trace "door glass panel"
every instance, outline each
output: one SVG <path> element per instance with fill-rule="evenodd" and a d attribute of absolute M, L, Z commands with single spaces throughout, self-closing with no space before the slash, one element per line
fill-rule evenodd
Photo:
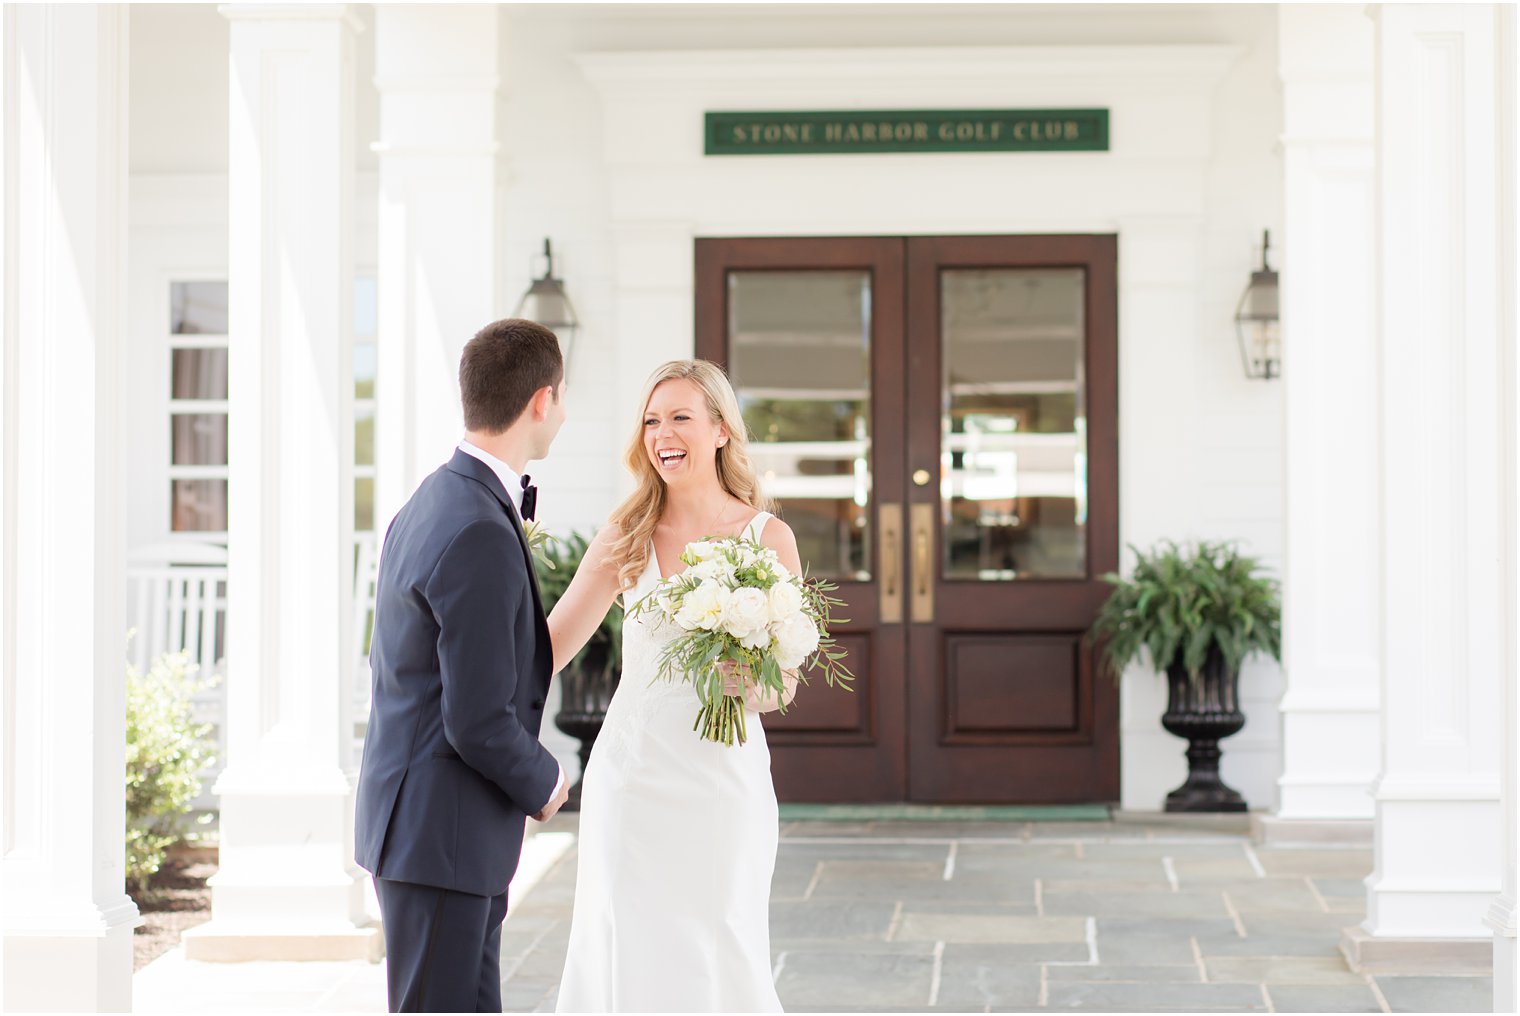
<path fill-rule="evenodd" d="M 203 334 L 214 335 L 226 335 L 228 331 L 228 284 L 224 281 L 171 282 L 171 299 L 170 332 L 177 335 Z"/>
<path fill-rule="evenodd" d="M 172 512 L 171 527 L 173 531 L 200 531 L 225 532 L 227 528 L 227 499 L 228 481 L 224 479 L 188 479 L 171 481 Z"/>
<path fill-rule="evenodd" d="M 750 452 L 765 492 L 775 499 L 796 536 L 801 558 L 819 578 L 870 580 L 869 529 L 871 487 L 870 384 L 871 285 L 869 271 L 818 271 L 732 271 L 727 275 L 730 376 L 752 437 Z"/>
<path fill-rule="evenodd" d="M 195 400 L 226 400 L 228 396 L 228 350 L 224 348 L 177 348 L 172 350 L 172 381 L 171 398 Z"/>
<path fill-rule="evenodd" d="M 226 465 L 228 461 L 228 417 L 226 413 L 208 413 L 204 414 L 171 414 L 171 464 L 176 465 Z"/>
<path fill-rule="evenodd" d="M 941 479 L 944 578 L 955 580 L 999 580 L 1085 577 L 1086 476 L 1084 363 L 1083 359 L 1085 278 L 1080 268 L 946 270 L 941 273 L 943 363 Z"/>

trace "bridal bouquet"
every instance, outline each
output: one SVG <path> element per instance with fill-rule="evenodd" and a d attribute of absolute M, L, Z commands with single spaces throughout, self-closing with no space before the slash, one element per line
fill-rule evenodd
<path fill-rule="evenodd" d="M 805 665 L 819 667 L 828 685 L 848 687 L 853 676 L 841 662 L 845 654 L 828 635 L 831 608 L 844 603 L 827 595 L 836 585 L 791 574 L 772 550 L 753 540 L 740 537 L 689 543 L 679 558 L 688 569 L 661 582 L 653 591 L 629 608 L 628 618 L 656 613 L 683 630 L 663 648 L 655 676 L 673 681 L 678 675 L 694 684 L 702 705 L 693 728 L 704 739 L 729 745 L 746 743 L 747 735 L 742 698 L 724 693 L 725 676 L 719 665 L 725 661 L 747 666 L 752 680 L 764 694 L 784 695 L 783 671 L 797 671 L 800 682 Z"/>

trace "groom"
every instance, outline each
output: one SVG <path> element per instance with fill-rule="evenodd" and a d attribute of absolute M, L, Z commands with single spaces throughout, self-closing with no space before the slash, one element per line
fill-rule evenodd
<path fill-rule="evenodd" d="M 564 773 L 537 739 L 552 668 L 552 651 L 521 518 L 531 518 L 535 490 L 522 474 L 529 460 L 544 458 L 565 417 L 562 355 L 554 333 L 530 321 L 509 319 L 486 326 L 464 348 L 458 371 L 466 434 L 451 460 L 424 480 L 390 525 L 381 554 L 372 645 L 373 699 L 357 792 L 356 861 L 375 876 L 387 950 L 389 1003 L 391 1012 L 501 1012 L 499 950 L 507 887 L 518 863 L 527 815 L 544 822 L 567 800 Z"/>

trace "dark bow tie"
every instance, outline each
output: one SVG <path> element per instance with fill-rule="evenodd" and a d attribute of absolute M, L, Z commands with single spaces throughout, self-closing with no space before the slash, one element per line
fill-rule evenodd
<path fill-rule="evenodd" d="M 522 491 L 521 504 L 519 512 L 520 516 L 524 521 L 533 520 L 535 517 L 538 488 L 530 484 L 531 478 L 527 475 L 522 475 L 521 480 Z"/>

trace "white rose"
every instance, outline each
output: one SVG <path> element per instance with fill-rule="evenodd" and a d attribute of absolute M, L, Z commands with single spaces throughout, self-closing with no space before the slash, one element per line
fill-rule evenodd
<path fill-rule="evenodd" d="M 715 581 L 731 587 L 736 577 L 735 567 L 723 557 L 714 557 L 690 567 L 690 575 L 704 582 Z"/>
<path fill-rule="evenodd" d="M 749 649 L 762 650 L 767 650 L 771 647 L 772 636 L 767 626 L 762 626 L 746 634 L 739 637 L 740 644 Z"/>
<path fill-rule="evenodd" d="M 734 591 L 729 597 L 722 617 L 722 627 L 728 634 L 740 639 L 765 628 L 769 619 L 768 604 L 766 594 L 757 588 L 745 587 Z"/>
<path fill-rule="evenodd" d="M 778 662 L 783 669 L 794 669 L 800 666 L 805 659 L 817 649 L 820 637 L 818 630 L 812 619 L 802 612 L 793 614 L 790 618 L 775 625 L 772 630 L 776 640 L 776 654 Z"/>
<path fill-rule="evenodd" d="M 803 599 L 802 594 L 795 584 L 789 581 L 779 581 L 769 589 L 768 602 L 769 622 L 783 622 L 801 610 Z"/>
<path fill-rule="evenodd" d="M 730 592 L 717 582 L 705 581 L 685 594 L 681 608 L 676 617 L 677 623 L 686 630 L 718 630 Z"/>
<path fill-rule="evenodd" d="M 704 540 L 688 543 L 681 557 L 690 564 L 697 564 L 712 559 L 718 552 L 717 548 L 713 542 Z"/>

